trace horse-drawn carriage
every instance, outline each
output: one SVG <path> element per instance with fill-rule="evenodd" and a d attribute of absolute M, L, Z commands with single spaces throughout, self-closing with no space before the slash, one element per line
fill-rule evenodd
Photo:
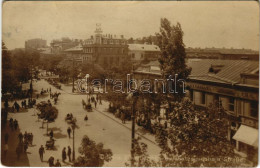
<path fill-rule="evenodd" d="M 76 123 L 76 118 L 72 116 L 74 115 L 70 114 L 67 114 L 66 118 L 65 116 L 65 121 L 69 124 Z"/>
<path fill-rule="evenodd" d="M 88 105 L 82 98 L 82 102 L 83 108 L 89 112 L 93 111 L 92 110 L 92 106 L 89 102 Z"/>
<path fill-rule="evenodd" d="M 50 149 L 54 149 L 55 140 L 52 138 L 50 140 L 46 141 L 46 145 L 45 145 L 47 150 Z"/>

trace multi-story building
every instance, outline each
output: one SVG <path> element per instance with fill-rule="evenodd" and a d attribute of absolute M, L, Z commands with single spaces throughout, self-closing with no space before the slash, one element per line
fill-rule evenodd
<path fill-rule="evenodd" d="M 158 46 L 151 44 L 128 44 L 128 54 L 132 61 L 137 61 L 135 62 L 146 60 L 150 61 L 155 60 L 157 60 L 159 56 L 160 52 L 160 50 Z"/>
<path fill-rule="evenodd" d="M 94 36 L 91 36 L 91 38 L 84 41 L 83 49 L 83 53 L 87 55 L 92 58 L 93 63 L 96 63 L 100 65 L 104 68 L 111 68 L 117 66 L 119 66 L 123 61 L 127 59 L 128 47 L 126 41 L 122 35 L 119 37 L 109 34 L 102 34 L 102 31 L 100 26 L 98 25 Z"/>
<path fill-rule="evenodd" d="M 66 55 L 66 59 L 72 61 L 76 62 L 77 65 L 79 65 L 85 62 L 91 63 L 92 61 L 92 55 L 88 54 L 84 52 L 83 53 L 83 48 L 81 44 L 78 44 L 80 45 L 64 50 L 64 52 Z"/>
<path fill-rule="evenodd" d="M 39 38 L 35 38 L 37 39 L 32 39 L 25 41 L 25 50 L 36 50 L 40 48 L 46 48 L 47 46 L 47 41 Z"/>
<path fill-rule="evenodd" d="M 225 110 L 228 115 L 229 121 L 228 136 L 227 138 L 236 146 L 237 150 L 247 154 L 248 156 L 252 158 L 252 153 L 257 153 L 258 143 L 258 134 L 259 98 L 259 61 L 239 60 L 199 59 L 187 59 L 187 66 L 193 68 L 186 82 L 186 87 L 189 93 L 190 99 L 195 105 L 201 108 L 209 106 L 212 103 L 217 101 Z M 148 79 L 161 79 L 161 73 L 158 61 L 153 61 L 140 67 L 135 70 L 134 75 L 135 79 L 139 80 Z"/>

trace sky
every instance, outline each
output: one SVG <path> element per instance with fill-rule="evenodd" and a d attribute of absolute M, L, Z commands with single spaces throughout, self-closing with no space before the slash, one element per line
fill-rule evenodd
<path fill-rule="evenodd" d="M 52 39 L 57 39 L 63 37 L 67 37 L 75 39 L 86 39 L 93 35 L 97 23 L 100 23 L 104 34 L 110 34 L 123 35 L 127 38 L 131 37 L 135 38 L 152 35 L 159 31 L 161 18 L 167 18 L 173 24 L 180 23 L 184 32 L 184 42 L 187 47 L 199 47 L 203 48 L 208 47 L 243 48 L 259 50 L 259 3 L 252 1 L 228 1 L 210 2 L 200 1 L 196 2 L 178 1 L 163 1 L 159 2 L 149 1 L 106 2 L 102 1 L 98 2 L 84 1 L 71 2 L 67 1 L 58 1 L 54 2 L 48 1 L 43 2 L 35 1 L 7 1 L 3 3 L 2 12 L 2 37 L 6 45 L 9 49 L 20 48 L 24 48 L 24 42 L 29 39 L 40 38 L 47 40 L 48 46 Z"/>

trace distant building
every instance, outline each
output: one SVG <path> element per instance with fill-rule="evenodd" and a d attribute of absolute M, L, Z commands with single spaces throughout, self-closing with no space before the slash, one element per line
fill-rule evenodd
<path fill-rule="evenodd" d="M 160 52 L 160 48 L 158 46 L 151 44 L 128 44 L 128 54 L 132 61 L 137 61 L 148 60 L 152 61 L 153 60 L 157 60 L 159 56 Z"/>
<path fill-rule="evenodd" d="M 25 41 L 25 50 L 37 50 L 39 48 L 46 48 L 47 46 L 47 41 L 39 38 L 35 39 L 32 39 Z"/>
<path fill-rule="evenodd" d="M 92 61 L 92 55 L 88 54 L 83 52 L 83 48 L 81 44 L 78 44 L 80 45 L 64 50 L 64 52 L 66 55 L 66 59 L 70 61 L 75 61 L 77 65 L 81 64 L 85 62 L 87 62 L 91 63 Z"/>
<path fill-rule="evenodd" d="M 52 42 L 50 44 L 51 49 L 51 53 L 56 54 L 60 54 L 64 52 L 64 50 L 77 46 L 81 43 L 82 43 L 82 40 L 78 40 L 78 39 L 73 40 L 68 38 L 64 38 L 60 39 L 52 40 Z"/>
<path fill-rule="evenodd" d="M 192 68 L 192 71 L 187 80 L 186 83 L 190 99 L 197 107 L 202 108 L 209 106 L 212 102 L 218 102 L 225 110 L 229 118 L 228 139 L 236 146 L 237 150 L 247 154 L 249 159 L 255 159 L 258 147 L 258 132 L 259 102 L 259 61 L 239 60 L 202 59 L 187 59 L 187 66 Z M 144 79 L 161 79 L 161 74 L 160 65 L 158 61 L 151 61 L 150 63 L 142 65 L 134 71 L 134 76 L 139 82 Z"/>
<path fill-rule="evenodd" d="M 258 60 L 259 62 L 259 53 L 260 52 L 249 49 L 235 49 L 217 48 L 189 48 L 191 47 L 187 48 L 186 49 L 187 58 L 191 58 L 208 59 L 214 59 L 233 60 Z"/>
<path fill-rule="evenodd" d="M 93 62 L 98 64 L 102 66 L 104 68 L 111 68 L 117 66 L 119 66 L 126 58 L 127 60 L 128 47 L 126 41 L 122 35 L 119 37 L 109 34 L 102 34 L 102 31 L 100 25 L 97 25 L 96 31 L 94 36 L 91 36 L 91 38 L 84 41 L 83 50 L 84 53 L 88 55 L 88 57 L 91 57 Z"/>

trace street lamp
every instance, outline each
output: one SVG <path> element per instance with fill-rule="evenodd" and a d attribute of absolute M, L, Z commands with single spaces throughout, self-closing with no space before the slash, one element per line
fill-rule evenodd
<path fill-rule="evenodd" d="M 75 161 L 75 134 L 76 122 L 76 118 L 73 118 L 72 123 L 71 121 L 71 125 L 73 133 L 73 146 L 72 157 L 72 161 Z"/>
<path fill-rule="evenodd" d="M 133 92 L 135 93 L 131 93 L 127 96 L 127 100 L 132 100 L 132 117 L 131 115 L 132 121 L 132 127 L 131 134 L 132 132 L 131 141 L 132 141 L 131 146 L 131 167 L 135 166 L 134 165 L 134 151 L 135 135 L 135 106 L 138 94 L 138 92 Z"/>

